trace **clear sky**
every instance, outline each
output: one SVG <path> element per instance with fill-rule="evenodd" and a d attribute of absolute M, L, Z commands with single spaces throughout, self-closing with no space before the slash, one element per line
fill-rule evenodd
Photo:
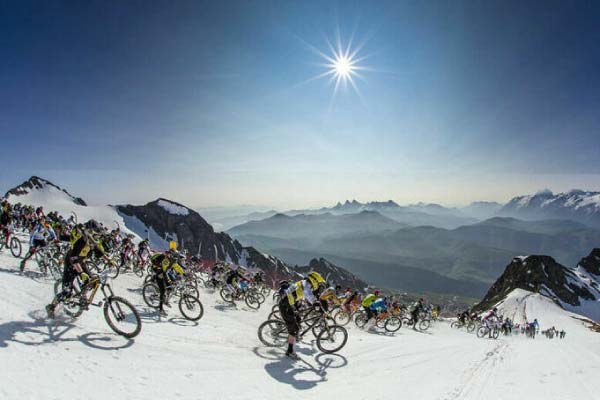
<path fill-rule="evenodd" d="M 502 200 L 539 190 L 600 189 L 600 3 L 591 1 L 524 2 L 398 1 L 333 2 L 315 1 L 0 1 L 0 189 L 5 190 L 36 174 L 51 180 L 92 203 L 142 203 L 163 195 L 193 207 L 257 204 L 286 208 L 323 205 L 350 198 L 361 200 L 432 201 L 456 205 L 474 200 Z M 349 84 L 336 91 L 328 78 L 310 79 L 329 70 L 316 50 L 329 54 L 328 41 L 335 45 L 338 33 L 344 47 L 352 40 L 362 78 L 354 77 L 360 95 Z"/>

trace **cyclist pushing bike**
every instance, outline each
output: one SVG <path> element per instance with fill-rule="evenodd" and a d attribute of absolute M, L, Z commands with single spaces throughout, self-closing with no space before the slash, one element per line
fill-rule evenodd
<path fill-rule="evenodd" d="M 301 317 L 298 311 L 298 306 L 301 301 L 305 301 L 311 305 L 319 303 L 318 295 L 325 288 L 326 282 L 320 274 L 313 271 L 308 274 L 307 277 L 290 286 L 283 292 L 279 304 L 281 315 L 286 325 L 288 333 L 288 348 L 285 355 L 293 359 L 298 359 L 298 355 L 294 352 L 294 346 L 298 334 L 300 330 Z"/>

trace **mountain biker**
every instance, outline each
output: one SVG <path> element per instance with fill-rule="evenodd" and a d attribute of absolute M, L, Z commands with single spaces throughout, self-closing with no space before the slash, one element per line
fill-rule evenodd
<path fill-rule="evenodd" d="M 376 313 L 370 306 L 378 299 L 380 294 L 379 290 L 375 290 L 374 293 L 366 295 L 363 299 L 361 303 L 361 304 L 367 315 L 367 322 L 376 315 Z"/>
<path fill-rule="evenodd" d="M 493 309 L 488 312 L 482 317 L 482 321 L 485 325 L 489 332 L 489 336 L 491 339 L 492 335 L 492 331 L 493 325 L 498 318 L 498 313 L 497 315 L 498 310 L 495 306 Z"/>
<path fill-rule="evenodd" d="M 7 200 L 2 200 L 0 207 L 0 230 L 4 234 L 4 238 L 8 247 L 10 232 L 8 228 L 12 221 L 12 208 L 10 204 Z"/>
<path fill-rule="evenodd" d="M 226 288 L 234 295 L 237 291 L 236 287 L 238 286 L 238 280 L 239 280 L 243 279 L 243 275 L 240 273 L 240 269 L 236 266 L 232 266 L 232 267 L 229 272 L 227 272 L 225 276 Z"/>
<path fill-rule="evenodd" d="M 58 241 L 57 237 L 54 231 L 48 222 L 46 222 L 46 218 L 42 216 L 31 234 L 30 239 L 30 246 L 29 250 L 27 254 L 20 264 L 20 272 L 23 272 L 27 262 L 36 252 L 38 248 L 45 247 L 48 243 L 48 239 L 56 242 Z"/>
<path fill-rule="evenodd" d="M 169 285 L 170 281 L 169 275 L 173 276 L 170 271 L 175 271 L 176 274 L 183 275 L 185 270 L 178 264 L 178 257 L 174 250 L 167 250 L 166 252 L 153 255 L 150 259 L 153 273 L 154 273 L 154 279 L 159 289 L 159 313 L 162 317 L 168 315 L 164 310 L 163 304 L 169 306 L 166 296 L 167 286 Z"/>
<path fill-rule="evenodd" d="M 56 295 L 51 303 L 45 307 L 49 318 L 54 318 L 54 310 L 59 303 L 68 297 L 73 289 L 73 282 L 78 275 L 82 281 L 82 286 L 79 290 L 83 291 L 90 279 L 91 273 L 84 262 L 88 258 L 93 255 L 97 258 L 102 258 L 108 263 L 114 263 L 105 253 L 101 243 L 99 235 L 92 232 L 84 232 L 65 255 L 62 283 L 62 291 Z"/>
<path fill-rule="evenodd" d="M 424 300 L 423 298 L 419 298 L 417 302 L 413 305 L 413 308 L 411 312 L 411 317 L 413 324 L 413 329 L 416 330 L 419 315 L 423 310 L 424 312 Z"/>
<path fill-rule="evenodd" d="M 331 286 L 324 290 L 319 297 L 319 299 L 325 311 L 329 311 L 329 302 L 330 302 L 336 305 L 340 305 L 341 303 L 338 297 L 338 293 L 342 290 L 340 285 L 335 286 Z"/>
<path fill-rule="evenodd" d="M 279 302 L 279 309 L 288 331 L 288 348 L 285 355 L 296 360 L 298 357 L 294 350 L 294 345 L 300 329 L 301 318 L 298 312 L 298 306 L 301 301 L 306 301 L 309 305 L 314 305 L 318 303 L 318 295 L 323 289 L 326 283 L 322 276 L 318 272 L 310 271 L 305 278 L 289 286 L 283 293 Z"/>

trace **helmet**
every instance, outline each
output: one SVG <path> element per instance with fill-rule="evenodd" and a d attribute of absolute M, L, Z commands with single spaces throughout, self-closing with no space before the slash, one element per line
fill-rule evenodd
<path fill-rule="evenodd" d="M 373 294 L 376 296 L 379 296 L 380 292 L 379 290 L 375 290 Z"/>
<path fill-rule="evenodd" d="M 312 271 L 307 276 L 307 278 L 311 284 L 312 288 L 316 290 L 318 287 L 320 283 L 325 284 L 325 280 L 323 278 L 318 272 Z"/>

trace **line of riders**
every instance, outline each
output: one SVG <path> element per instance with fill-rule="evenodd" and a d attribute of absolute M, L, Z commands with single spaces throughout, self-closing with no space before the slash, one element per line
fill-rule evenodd
<path fill-rule="evenodd" d="M 513 335 L 523 334 L 530 338 L 534 339 L 540 328 L 537 318 L 530 322 L 526 322 L 522 324 L 516 323 L 511 319 L 500 315 L 497 307 L 494 307 L 493 309 L 482 314 L 481 315 L 468 309 L 457 315 L 456 320 L 451 323 L 451 327 L 459 329 L 465 328 L 469 333 L 476 332 L 478 337 L 482 338 L 487 336 L 489 338 L 497 339 L 501 334 L 506 336 Z"/>
<path fill-rule="evenodd" d="M 250 308 L 258 308 L 270 291 L 261 271 L 250 271 L 234 264 L 218 263 L 208 268 L 197 258 L 178 252 L 175 247 L 163 252 L 152 253 L 147 239 L 134 244 L 132 235 L 123 235 L 118 227 L 110 231 L 93 219 L 81 225 L 74 214 L 67 220 L 54 211 L 46 215 L 42 207 L 35 208 L 18 204 L 12 205 L 5 200 L 1 204 L 0 223 L 1 243 L 6 244 L 17 258 L 21 255 L 20 243 L 17 256 L 11 242 L 18 239 L 10 227 L 30 233 L 29 249 L 21 261 L 20 272 L 25 271 L 29 260 L 36 256 L 40 269 L 47 264 L 52 275 L 57 281 L 54 299 L 46 308 L 49 317 L 54 319 L 57 306 L 63 304 L 67 312 L 76 296 L 80 299 L 77 306 L 85 311 L 92 301 L 81 301 L 83 294 L 95 289 L 101 284 L 104 291 L 107 275 L 115 279 L 121 271 L 130 270 L 142 277 L 145 271 L 149 273 L 144 281 L 143 295 L 145 303 L 157 309 L 160 317 L 166 315 L 165 307 L 170 307 L 169 300 L 172 294 L 179 291 L 181 312 L 187 319 L 196 320 L 202 316 L 202 307 L 198 297 L 197 283 L 202 282 L 206 288 L 219 288 L 222 299 L 230 303 L 243 299 Z M 297 358 L 293 345 L 302 334 L 302 326 L 314 321 L 310 329 L 318 337 L 317 344 L 324 353 L 338 351 L 347 341 L 347 331 L 342 327 L 352 320 L 361 328 L 369 330 L 380 328 L 393 333 L 404 324 L 423 331 L 439 316 L 439 307 L 426 306 L 423 298 L 415 302 L 410 309 L 376 291 L 362 296 L 358 291 L 348 288 L 343 292 L 340 286 L 330 286 L 318 272 L 313 271 L 295 282 L 281 281 L 273 296 L 276 303 L 265 326 L 273 328 L 267 332 L 259 330 L 259 337 L 264 343 L 271 344 L 267 337 L 285 338 L 288 357 Z M 200 306 L 200 312 L 192 315 L 183 309 Z M 137 312 L 131 304 L 135 320 L 139 323 Z"/>

